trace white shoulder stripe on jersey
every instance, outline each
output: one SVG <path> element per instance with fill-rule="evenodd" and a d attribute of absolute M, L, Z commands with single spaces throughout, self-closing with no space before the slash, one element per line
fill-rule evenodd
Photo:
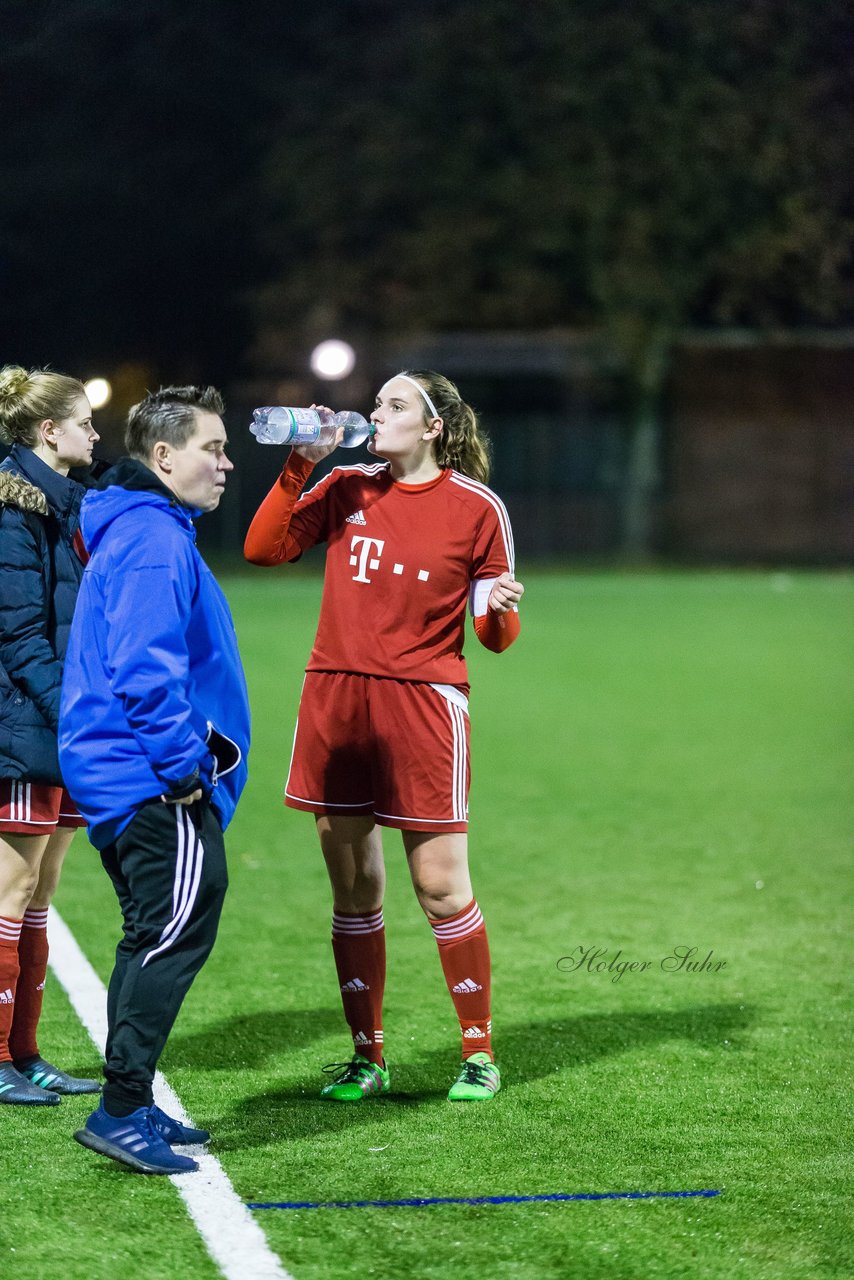
<path fill-rule="evenodd" d="M 377 463 L 373 464 L 353 464 L 349 466 L 337 466 L 327 475 L 321 478 L 308 489 L 304 490 L 299 497 L 299 501 L 310 495 L 317 487 L 338 473 L 361 473 L 367 476 L 374 476 L 383 471 L 388 469 L 389 463 Z"/>
<path fill-rule="evenodd" d="M 452 471 L 451 478 L 452 482 L 481 497 L 491 505 L 496 512 L 504 541 L 510 574 L 513 574 L 515 569 L 515 554 L 512 531 L 508 513 L 503 503 L 494 492 L 484 485 L 456 471 Z"/>
<path fill-rule="evenodd" d="M 499 497 L 487 486 L 461 473 L 454 471 L 451 476 L 453 482 L 484 498 L 495 510 L 502 528 L 508 548 L 512 551 L 513 547 L 512 529 L 508 513 L 505 506 Z"/>

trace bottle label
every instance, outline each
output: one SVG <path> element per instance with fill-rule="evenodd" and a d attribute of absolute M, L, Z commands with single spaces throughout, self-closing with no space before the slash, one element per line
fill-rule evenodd
<path fill-rule="evenodd" d="M 301 408 L 297 409 L 289 408 L 284 411 L 289 415 L 291 426 L 290 443 L 295 445 L 316 443 L 320 434 L 321 422 L 319 415 L 315 410 Z"/>

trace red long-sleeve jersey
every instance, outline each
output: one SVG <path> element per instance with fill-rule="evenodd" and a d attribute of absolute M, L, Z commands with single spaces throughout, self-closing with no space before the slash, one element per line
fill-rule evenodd
<path fill-rule="evenodd" d="M 467 673 L 463 650 L 466 605 L 471 606 L 480 640 L 492 649 L 506 648 L 519 632 L 517 612 L 498 615 L 486 610 L 491 583 L 502 573 L 514 571 L 513 538 L 504 503 L 486 486 L 454 470 L 443 470 L 438 478 L 426 484 L 409 485 L 393 480 L 387 462 L 338 468 L 302 494 L 313 465 L 292 452 L 283 471 L 256 514 L 246 538 L 245 555 L 252 563 L 269 565 L 295 559 L 316 543 L 327 542 L 326 573 L 318 630 L 307 670 L 343 671 L 467 687 Z"/>

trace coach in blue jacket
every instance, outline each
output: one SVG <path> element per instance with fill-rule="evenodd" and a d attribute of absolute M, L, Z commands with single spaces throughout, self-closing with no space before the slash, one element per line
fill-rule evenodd
<path fill-rule="evenodd" d="M 222 398 L 214 388 L 179 387 L 150 394 L 130 411 L 126 436 L 129 456 L 107 472 L 81 505 L 81 528 L 89 553 L 66 654 L 60 713 L 59 752 L 63 777 L 89 827 L 90 836 L 115 887 L 125 922 L 108 991 L 108 1031 L 103 1102 L 74 1136 L 86 1146 L 148 1174 L 196 1170 L 197 1162 L 172 1150 L 173 1145 L 206 1141 L 209 1135 L 174 1122 L 153 1103 L 152 1084 L 157 1062 L 187 991 L 213 946 L 227 883 L 223 835 L 245 783 L 249 728 L 248 700 L 233 624 L 226 600 L 196 548 L 193 518 L 217 507 L 232 463 L 227 457 Z"/>

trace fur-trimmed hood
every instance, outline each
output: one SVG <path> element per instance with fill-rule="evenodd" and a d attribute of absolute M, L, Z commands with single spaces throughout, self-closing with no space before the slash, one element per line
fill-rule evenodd
<path fill-rule="evenodd" d="M 50 514 L 47 499 L 43 491 L 20 475 L 13 471 L 0 469 L 0 504 L 21 510 L 35 512 L 43 516 Z"/>

